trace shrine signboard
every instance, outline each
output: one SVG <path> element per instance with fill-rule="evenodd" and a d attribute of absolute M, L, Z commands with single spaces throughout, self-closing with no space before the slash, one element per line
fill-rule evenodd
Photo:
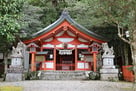
<path fill-rule="evenodd" d="M 71 55 L 72 54 L 72 50 L 59 50 L 59 54 L 62 55 Z"/>

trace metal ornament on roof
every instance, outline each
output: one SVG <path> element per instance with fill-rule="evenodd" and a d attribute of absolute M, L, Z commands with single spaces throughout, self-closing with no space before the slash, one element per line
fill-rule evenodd
<path fill-rule="evenodd" d="M 66 25 L 64 25 L 63 28 L 64 31 L 68 30 L 68 26 Z"/>

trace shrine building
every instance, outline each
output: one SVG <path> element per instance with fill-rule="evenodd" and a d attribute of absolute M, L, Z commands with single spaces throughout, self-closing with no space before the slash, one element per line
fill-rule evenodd
<path fill-rule="evenodd" d="M 99 51 L 97 51 L 101 48 L 101 44 L 107 41 L 101 36 L 97 34 L 92 31 L 87 29 L 76 22 L 72 19 L 67 11 L 63 11 L 60 17 L 60 18 L 50 25 L 43 29 L 32 35 L 34 37 L 32 38 L 23 42 L 28 46 L 30 57 L 30 62 L 28 62 L 32 65 L 30 67 L 31 71 L 35 71 L 40 70 L 49 71 L 92 71 L 96 72 L 97 70 L 97 56 L 99 53 Z"/>

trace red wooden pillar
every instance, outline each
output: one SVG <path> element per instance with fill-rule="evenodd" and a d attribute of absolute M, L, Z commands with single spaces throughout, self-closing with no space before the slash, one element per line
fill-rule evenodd
<path fill-rule="evenodd" d="M 54 49 L 54 70 L 56 70 L 56 45 L 53 46 L 55 46 Z"/>
<path fill-rule="evenodd" d="M 75 70 L 77 70 L 77 62 L 78 60 L 77 55 L 78 57 L 77 50 L 77 44 L 75 47 Z"/>
<path fill-rule="evenodd" d="M 93 71 L 96 72 L 97 70 L 97 61 L 96 52 L 94 52 L 93 55 L 93 64 L 94 62 L 93 67 Z"/>
<path fill-rule="evenodd" d="M 36 71 L 35 58 L 35 53 L 33 53 L 35 52 L 31 53 L 31 71 Z"/>

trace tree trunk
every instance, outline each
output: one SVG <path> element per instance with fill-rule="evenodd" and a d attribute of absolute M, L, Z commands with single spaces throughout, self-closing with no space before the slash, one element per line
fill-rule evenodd
<path fill-rule="evenodd" d="M 124 49 L 123 47 L 124 51 L 125 63 L 125 65 L 129 65 L 129 63 L 128 60 L 129 62 L 128 57 L 129 59 L 128 55 L 129 51 L 128 53 L 129 50 L 127 44 L 124 44 Z"/>
<path fill-rule="evenodd" d="M 8 66 L 8 53 L 5 52 L 4 55 L 4 74 L 8 73 L 7 72 Z"/>
<path fill-rule="evenodd" d="M 135 81 L 136 83 L 136 28 L 134 27 L 135 28 L 132 35 L 132 42 L 131 46 L 132 48 L 131 47 L 132 54 L 133 64 L 133 68 Z"/>
<path fill-rule="evenodd" d="M 136 45 L 132 45 L 131 48 L 132 58 L 133 62 L 133 66 L 134 78 L 133 91 L 136 91 Z"/>
<path fill-rule="evenodd" d="M 135 80 L 136 83 L 136 45 L 135 45 L 133 46 L 132 47 L 132 54 L 133 64 L 133 68 Z"/>
<path fill-rule="evenodd" d="M 134 78 L 133 91 L 136 91 L 136 35 L 135 37 L 136 33 L 136 28 L 135 28 L 132 34 L 132 40 L 130 45 L 131 47 L 132 58 L 133 62 L 133 66 Z"/>

